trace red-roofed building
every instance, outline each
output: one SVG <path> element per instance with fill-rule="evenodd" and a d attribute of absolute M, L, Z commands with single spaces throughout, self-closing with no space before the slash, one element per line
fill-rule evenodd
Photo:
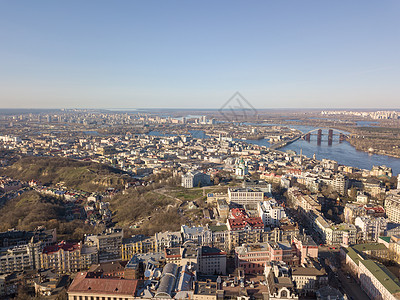
<path fill-rule="evenodd" d="M 96 278 L 93 273 L 88 273 L 78 273 L 68 290 L 68 300 L 89 299 L 107 299 L 130 300 L 135 299 L 135 295 L 137 287 L 137 280 L 133 279 L 107 278 Z"/>
<path fill-rule="evenodd" d="M 264 225 L 260 217 L 252 217 L 250 219 L 249 217 L 245 218 L 227 219 L 227 226 L 230 232 L 229 237 L 229 244 L 230 250 L 245 243 L 256 243 L 261 242 L 262 238 L 262 233 L 264 230 Z"/>
<path fill-rule="evenodd" d="M 75 272 L 88 269 L 90 265 L 97 262 L 97 249 L 94 247 L 90 247 L 83 245 L 80 243 L 70 243 L 63 241 L 58 244 L 44 247 L 43 251 L 40 255 L 40 262 L 41 268 L 46 269 L 52 269 L 56 271 L 61 273 L 70 272 Z"/>
<path fill-rule="evenodd" d="M 290 175 L 300 176 L 302 173 L 303 172 L 299 169 L 288 169 L 286 172 L 286 174 L 292 174 Z"/>
<path fill-rule="evenodd" d="M 230 212 L 230 218 L 235 219 L 248 218 L 248 216 L 246 212 L 243 208 L 232 208 Z"/>
<path fill-rule="evenodd" d="M 375 217 L 380 217 L 385 215 L 385 210 L 382 206 L 370 207 L 369 207 L 365 205 L 364 207 L 367 213 L 367 215 L 373 215 Z"/>
<path fill-rule="evenodd" d="M 41 256 L 41 267 L 45 269 L 49 268 L 54 270 L 58 272 L 76 272 L 80 269 L 79 264 L 80 253 L 81 243 L 68 243 L 63 241 L 58 244 L 44 247 Z"/>
<path fill-rule="evenodd" d="M 262 230 L 264 229 L 264 225 L 261 218 L 259 217 L 254 217 L 250 218 L 244 218 L 228 219 L 227 222 L 228 229 L 232 231 L 243 230 Z"/>

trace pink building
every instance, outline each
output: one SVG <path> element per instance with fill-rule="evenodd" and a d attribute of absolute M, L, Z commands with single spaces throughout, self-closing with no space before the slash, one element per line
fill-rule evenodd
<path fill-rule="evenodd" d="M 305 263 L 306 257 L 317 258 L 318 256 L 318 247 L 316 243 L 314 241 L 311 236 L 306 235 L 302 235 L 299 237 L 295 237 L 293 240 L 293 245 L 295 246 L 296 250 L 296 254 L 300 259 L 300 263 Z"/>

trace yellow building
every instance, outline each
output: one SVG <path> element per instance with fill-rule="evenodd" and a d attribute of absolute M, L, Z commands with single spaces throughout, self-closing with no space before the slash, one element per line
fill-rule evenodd
<path fill-rule="evenodd" d="M 133 256 L 133 255 L 137 253 L 141 253 L 156 252 L 156 243 L 154 237 L 148 237 L 141 235 L 136 235 L 131 238 L 128 242 L 122 244 L 122 260 L 130 260 Z"/>

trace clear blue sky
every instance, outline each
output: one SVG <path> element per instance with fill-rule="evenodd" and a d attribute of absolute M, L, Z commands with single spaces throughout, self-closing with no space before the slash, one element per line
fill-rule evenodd
<path fill-rule="evenodd" d="M 2 0 L 0 4 L 0 108 L 151 108 L 155 107 L 184 108 L 219 108 L 238 90 L 257 108 L 334 108 L 339 107 L 400 108 L 400 0 L 378 1 L 292 1 L 279 0 L 269 1 L 153 1 L 149 0 L 137 1 L 70 1 L 24 1 Z"/>

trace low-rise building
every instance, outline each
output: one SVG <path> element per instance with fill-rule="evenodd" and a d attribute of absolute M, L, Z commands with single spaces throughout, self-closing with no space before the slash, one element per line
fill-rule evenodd
<path fill-rule="evenodd" d="M 82 273 L 78 273 L 74 279 L 68 290 L 68 300 L 91 299 L 106 299 L 131 300 L 135 299 L 136 290 L 138 281 L 134 279 L 108 278 L 98 278 L 92 273 L 84 272 Z"/>
<path fill-rule="evenodd" d="M 400 299 L 400 283 L 399 279 L 390 272 L 386 267 L 379 263 L 371 260 L 359 260 L 359 278 L 361 287 L 371 299 L 382 299 L 393 300 Z"/>

